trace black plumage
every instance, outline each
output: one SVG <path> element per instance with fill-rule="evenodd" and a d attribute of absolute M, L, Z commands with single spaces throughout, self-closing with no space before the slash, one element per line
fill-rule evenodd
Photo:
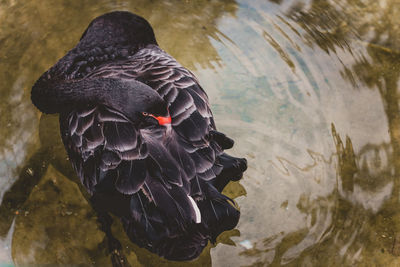
<path fill-rule="evenodd" d="M 209 240 L 214 241 L 221 232 L 234 228 L 238 222 L 240 214 L 235 202 L 220 192 L 230 180 L 240 179 L 247 166 L 246 160 L 229 156 L 222 151 L 233 146 L 232 140 L 216 130 L 206 94 L 193 74 L 182 66 L 173 58 L 158 47 L 152 28 L 146 20 L 128 12 L 113 12 L 101 16 L 92 21 L 77 46 L 40 77 L 32 89 L 32 102 L 44 113 L 59 113 L 62 138 L 74 168 L 88 192 L 92 195 L 91 202 L 99 215 L 112 213 L 120 217 L 129 238 L 140 246 L 171 260 L 189 260 L 198 256 Z"/>

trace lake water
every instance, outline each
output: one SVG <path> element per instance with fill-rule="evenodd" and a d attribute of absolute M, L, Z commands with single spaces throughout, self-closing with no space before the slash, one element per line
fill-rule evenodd
<path fill-rule="evenodd" d="M 37 78 L 75 45 L 91 20 L 97 16 L 113 10 L 127 10 L 145 17 L 152 24 L 160 46 L 196 74 L 209 96 L 218 129 L 237 141 L 230 154 L 248 158 L 249 168 L 240 182 L 232 183 L 225 190 L 228 195 L 235 198 L 241 210 L 241 219 L 236 229 L 223 233 L 214 245 L 209 245 L 197 260 L 183 263 L 166 261 L 129 242 L 117 222 L 113 230 L 122 242 L 129 262 L 135 266 L 400 266 L 400 110 L 399 106 L 400 46 L 400 0 L 297 0 L 151 1 L 140 0 L 124 1 L 4 1 L 0 2 L 0 166 L 0 262 L 22 266 L 43 264 L 90 265 L 102 266 L 111 264 L 103 241 L 104 235 L 98 228 L 95 215 L 78 188 L 71 180 L 75 177 L 60 140 L 57 116 L 42 115 L 30 102 L 30 89 Z"/>

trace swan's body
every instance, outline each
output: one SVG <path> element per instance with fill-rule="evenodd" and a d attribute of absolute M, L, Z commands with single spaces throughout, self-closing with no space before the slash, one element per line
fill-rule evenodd
<path fill-rule="evenodd" d="M 71 161 L 82 183 L 91 195 L 91 201 L 98 214 L 112 213 L 120 217 L 126 232 L 132 241 L 168 259 L 177 260 L 189 260 L 198 256 L 209 240 L 214 241 L 218 234 L 236 226 L 240 213 L 232 200 L 220 193 L 228 181 L 240 179 L 246 167 L 246 161 L 228 156 L 222 151 L 233 146 L 233 141 L 217 131 L 206 95 L 194 75 L 157 46 L 151 26 L 142 18 L 127 12 L 113 12 L 95 19 L 89 26 L 77 46 L 41 77 L 32 89 L 32 101 L 42 111 L 48 113 L 60 113 L 60 123 L 62 138 Z"/>

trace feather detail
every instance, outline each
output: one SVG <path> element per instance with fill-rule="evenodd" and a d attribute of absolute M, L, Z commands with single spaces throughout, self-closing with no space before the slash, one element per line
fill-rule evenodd
<path fill-rule="evenodd" d="M 196 218 L 194 222 L 198 224 L 201 223 L 201 213 L 196 203 L 192 197 L 188 195 L 188 199 L 189 199 L 193 209 L 194 209 Z"/>

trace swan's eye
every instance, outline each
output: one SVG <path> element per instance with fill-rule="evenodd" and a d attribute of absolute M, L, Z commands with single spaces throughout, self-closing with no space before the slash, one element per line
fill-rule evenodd
<path fill-rule="evenodd" d="M 142 115 L 145 116 L 149 116 L 149 113 L 145 112 L 142 112 Z"/>

